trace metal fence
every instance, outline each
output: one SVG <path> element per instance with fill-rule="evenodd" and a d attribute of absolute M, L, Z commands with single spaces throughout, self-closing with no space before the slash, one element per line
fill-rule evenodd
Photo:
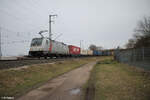
<path fill-rule="evenodd" d="M 114 53 L 114 57 L 116 61 L 117 60 L 119 62 L 126 63 L 137 66 L 142 67 L 145 69 L 149 69 L 150 71 L 150 47 L 146 47 L 146 49 L 144 46 L 143 48 L 131 49 L 116 49 Z"/>

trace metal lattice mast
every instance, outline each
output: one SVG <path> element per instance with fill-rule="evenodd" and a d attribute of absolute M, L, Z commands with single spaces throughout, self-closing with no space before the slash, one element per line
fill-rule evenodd
<path fill-rule="evenodd" d="M 56 15 L 49 15 L 49 37 L 51 41 L 52 39 L 52 34 L 51 30 L 52 32 L 51 27 L 51 23 L 55 21 L 52 21 L 52 17 L 58 16 Z"/>
<path fill-rule="evenodd" d="M 2 53 L 1 46 L 2 48 L 1 43 L 2 45 L 1 40 L 1 33 L 2 35 L 1 26 L 0 29 L 0 60 L 2 56 Z"/>

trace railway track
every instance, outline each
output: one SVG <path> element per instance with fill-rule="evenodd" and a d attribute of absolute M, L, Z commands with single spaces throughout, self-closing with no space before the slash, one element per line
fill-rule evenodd
<path fill-rule="evenodd" d="M 54 58 L 48 59 L 40 58 L 42 59 L 34 58 L 24 58 L 24 59 L 10 60 L 1 60 L 0 63 L 0 70 L 4 69 L 13 68 L 19 67 L 27 65 L 37 64 L 46 63 L 50 63 L 60 61 L 73 59 L 77 59 L 75 58 Z"/>

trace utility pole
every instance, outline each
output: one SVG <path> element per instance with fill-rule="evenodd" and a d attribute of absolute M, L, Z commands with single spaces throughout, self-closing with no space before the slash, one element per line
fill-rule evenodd
<path fill-rule="evenodd" d="M 82 44 L 83 40 L 80 40 L 80 47 L 82 50 Z"/>
<path fill-rule="evenodd" d="M 0 26 L 0 60 L 2 56 L 1 46 L 2 42 L 1 44 L 1 31 L 2 33 L 1 28 Z"/>
<path fill-rule="evenodd" d="M 56 17 L 58 15 L 49 15 L 49 39 L 52 40 L 52 36 L 51 29 L 51 23 L 55 21 L 52 21 L 52 17 Z"/>
<path fill-rule="evenodd" d="M 81 47 L 81 39 L 80 41 L 80 49 Z"/>

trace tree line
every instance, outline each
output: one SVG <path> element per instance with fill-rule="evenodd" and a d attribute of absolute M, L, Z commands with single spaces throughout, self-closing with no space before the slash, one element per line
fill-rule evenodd
<path fill-rule="evenodd" d="M 126 48 L 137 48 L 146 47 L 150 47 L 150 17 L 144 17 L 143 19 L 139 21 L 135 30 L 133 31 L 135 32 L 132 38 L 128 40 L 128 43 L 126 44 Z"/>

